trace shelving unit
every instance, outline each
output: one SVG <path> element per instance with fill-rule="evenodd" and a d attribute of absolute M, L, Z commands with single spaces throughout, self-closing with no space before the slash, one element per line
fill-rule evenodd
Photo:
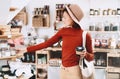
<path fill-rule="evenodd" d="M 115 56 L 120 57 L 119 53 L 120 49 L 112 49 L 98 48 L 94 48 L 95 54 L 96 55 L 97 55 L 99 60 L 100 56 L 103 56 L 105 59 L 104 63 L 105 61 L 105 65 L 104 66 L 100 65 L 95 65 L 95 68 L 98 69 L 103 69 L 107 72 L 107 78 L 110 78 L 108 76 L 109 74 L 108 73 L 113 72 L 111 73 L 115 72 L 113 73 L 119 73 L 120 75 L 119 70 L 120 72 L 120 68 L 118 67 L 109 66 L 108 63 L 109 59 L 107 58 L 110 56 L 115 57 L 117 57 Z M 60 47 L 49 47 L 41 51 L 37 51 L 37 54 L 36 54 L 38 57 L 38 54 L 47 54 L 48 56 L 48 57 L 47 61 L 49 61 L 51 60 L 50 55 L 50 51 L 54 51 L 56 54 L 57 52 L 56 51 L 60 51 L 63 49 Z M 47 68 L 48 70 L 48 67 L 53 67 L 54 69 L 55 66 L 50 65 L 49 62 L 46 62 L 48 63 L 46 64 L 42 64 L 40 65 L 36 64 L 37 67 L 37 69 L 42 69 Z M 57 60 L 56 61 L 54 60 L 53 60 L 55 64 Z M 113 52 L 118 52 L 116 54 Z M 38 59 L 39 58 L 35 59 L 38 60 Z M 39 61 L 35 62 L 37 63 Z"/>
<path fill-rule="evenodd" d="M 9 2 L 10 5 L 9 9 L 11 7 L 15 7 L 17 9 L 14 11 L 10 11 L 6 21 L 5 20 L 5 24 L 8 24 L 20 11 L 32 0 L 23 0 L 25 1 L 17 0 L 11 0 L 11 2 Z M 6 6 L 6 5 L 5 4 L 5 6 Z"/>
<path fill-rule="evenodd" d="M 58 48 L 52 47 L 48 48 L 47 48 L 43 50 L 36 51 L 36 59 L 35 63 L 30 63 L 25 62 L 25 64 L 31 64 L 36 66 L 36 79 L 40 79 L 46 76 L 47 73 L 48 75 L 48 66 L 50 66 L 49 61 L 51 60 L 50 58 L 50 54 L 49 54 L 51 50 L 54 51 L 60 51 L 63 49 L 56 47 Z M 109 57 L 120 57 L 119 52 L 120 54 L 120 49 L 116 48 L 112 49 L 108 48 L 104 48 L 100 47 L 102 48 L 94 48 L 94 52 L 98 55 L 104 55 L 100 53 L 104 53 L 106 55 L 106 59 L 107 65 L 105 67 L 101 66 L 95 66 L 95 68 L 100 69 L 106 69 L 104 70 L 108 73 L 118 73 L 120 74 L 120 68 L 118 67 L 109 66 L 108 62 L 109 60 L 108 56 Z M 93 24 L 94 22 L 96 27 L 96 24 L 100 22 L 101 23 L 105 22 L 108 19 L 112 20 L 110 19 L 116 20 L 120 21 L 120 16 L 119 18 L 120 14 L 118 15 L 114 15 L 117 13 L 112 13 L 115 14 L 111 16 L 105 14 L 103 17 L 102 15 L 98 16 L 98 14 L 92 15 L 91 15 L 88 17 L 90 21 L 93 21 Z M 62 24 L 62 10 L 64 9 L 58 9 L 56 8 L 55 12 L 56 12 L 56 17 L 55 15 L 56 20 L 60 20 L 60 21 L 56 23 L 56 25 L 55 30 L 59 30 L 59 29 Z M 93 31 L 89 31 L 93 34 L 103 34 L 103 38 L 104 38 L 104 34 L 106 34 L 110 35 L 115 34 L 120 35 L 119 28 L 120 30 L 120 26 L 117 31 L 95 31 L 95 28 Z M 40 26 L 34 25 L 36 27 L 43 26 L 43 28 L 47 26 L 49 26 L 49 24 L 50 20 L 49 22 L 50 17 L 49 15 L 41 16 L 41 15 L 36 17 L 36 15 L 32 18 L 34 18 L 34 22 L 38 22 L 38 21 L 42 20 L 41 17 L 46 17 L 42 19 L 44 19 L 48 18 L 47 20 L 48 22 L 43 24 L 47 24 L 48 25 L 38 24 Z M 14 11 L 11 11 L 9 17 L 6 18 L 8 18 L 7 22 L 4 23 L 8 23 L 22 8 L 30 1 L 26 1 L 22 2 L 23 3 L 25 3 L 24 6 L 18 7 L 15 6 L 15 8 L 18 8 Z M 16 38 L 23 35 L 21 35 L 21 34 L 19 35 L 14 35 L 10 36 L 2 35 L 1 34 L 0 39 L 5 39 L 12 38 L 12 39 Z M 7 57 L 1 57 L 0 60 L 6 60 L 18 58 L 20 56 L 11 56 Z M 118 76 L 119 75 L 115 75 L 107 74 L 110 76 L 106 76 L 109 78 L 107 79 L 116 79 L 119 78 L 114 76 Z M 95 10 L 97 10 L 97 7 L 91 7 L 92 4 L 90 4 L 90 8 L 91 8 Z M 94 0 L 89 0 L 91 1 L 87 1 L 94 4 L 97 5 L 93 2 L 95 1 Z M 16 0 L 12 0 L 12 2 L 16 2 Z M 17 2 L 21 2 L 19 1 L 21 0 L 17 0 Z M 100 2 L 101 1 L 96 1 L 95 2 L 99 2 L 97 4 Z M 104 5 L 101 6 L 104 8 Z M 119 1 L 117 1 L 118 3 L 119 5 Z M 57 16 L 59 15 L 61 16 L 58 17 Z M 22 4 L 20 3 L 20 4 L 18 6 Z M 57 14 L 58 11 L 59 14 Z M 99 21 L 96 20 L 99 19 Z M 101 29 L 101 24 L 100 27 Z M 62 3 L 61 5 L 63 5 Z M 108 7 L 107 9 L 109 9 Z M 60 19 L 59 17 L 60 17 L 61 17 Z M 116 1 L 115 2 L 116 4 Z M 96 12 L 97 14 L 97 11 Z M 93 36 L 94 38 L 94 35 Z M 120 76 L 119 77 L 120 78 Z"/>
<path fill-rule="evenodd" d="M 48 48 L 41 50 L 36 51 L 36 71 L 37 69 L 36 78 L 39 79 L 47 79 L 45 78 L 49 79 L 48 76 L 49 73 L 50 75 L 50 71 L 48 71 L 48 68 L 51 67 L 60 67 L 61 59 L 60 61 L 61 55 L 60 57 L 61 51 L 60 53 L 61 49 L 62 48 L 56 48 L 48 47 Z"/>
<path fill-rule="evenodd" d="M 36 28 L 43 27 L 49 27 L 50 25 L 50 16 L 49 9 L 49 5 L 45 5 L 42 9 L 42 7 L 34 8 L 33 14 L 34 12 L 32 19 L 32 26 Z"/>
<path fill-rule="evenodd" d="M 106 79 L 119 79 L 120 77 L 120 67 L 119 69 L 120 65 L 120 61 L 119 63 L 120 57 L 120 48 L 118 47 L 119 39 L 118 41 L 120 33 L 119 31 L 89 31 L 93 37 L 95 39 L 99 40 L 101 42 L 101 46 L 99 46 L 96 48 L 94 48 L 95 54 L 99 56 L 101 55 L 102 57 L 102 59 L 100 63 L 102 63 L 102 60 L 105 60 L 106 62 L 106 66 L 104 66 L 106 67 L 102 66 L 97 65 L 99 66 L 95 66 L 95 68 L 100 69 L 104 69 L 106 73 Z M 104 44 L 103 42 L 103 46 L 105 43 L 106 47 L 103 47 L 102 44 L 102 40 L 107 40 Z M 105 57 L 101 54 L 103 53 L 107 55 Z M 112 37 L 113 35 L 114 37 L 114 38 Z M 113 40 L 110 39 L 113 38 Z M 99 57 L 98 60 L 100 59 Z M 112 46 L 111 44 L 112 42 Z"/>
<path fill-rule="evenodd" d="M 23 23 L 21 24 L 27 25 L 28 23 L 28 15 L 25 7 L 11 20 L 20 21 Z"/>
<path fill-rule="evenodd" d="M 37 72 L 36 75 L 36 79 L 47 79 L 47 74 L 48 66 L 49 56 L 49 52 L 47 51 L 40 50 L 36 51 L 36 68 Z"/>
<path fill-rule="evenodd" d="M 56 9 L 55 13 L 56 11 L 55 19 L 56 17 L 54 24 L 54 30 L 59 30 L 61 27 L 63 23 L 62 21 L 63 15 L 63 11 L 66 4 L 56 4 L 56 8 L 55 11 Z"/>
<path fill-rule="evenodd" d="M 116 66 L 112 64 L 118 63 L 115 65 L 118 66 L 119 66 L 119 63 L 117 61 L 119 61 L 118 59 L 120 58 L 119 54 L 120 48 L 118 46 L 119 40 L 118 40 L 120 36 L 120 19 L 119 21 L 120 16 L 118 10 L 119 12 L 119 5 L 117 4 L 113 9 L 113 6 L 116 5 L 111 2 L 109 5 L 103 3 L 103 5 L 102 6 L 98 5 L 97 6 L 98 2 L 100 4 L 99 0 L 95 5 L 93 1 L 89 1 L 90 8 L 89 9 L 89 23 L 88 27 L 89 26 L 88 30 L 90 34 L 91 34 L 95 44 L 97 44 L 93 46 L 97 48 L 94 48 L 95 54 L 97 56 L 96 59 L 96 63 L 97 61 L 98 60 L 98 65 L 99 63 L 99 59 L 101 60 L 100 64 L 104 61 L 102 60 L 106 61 L 106 65 L 105 67 L 97 65 L 98 66 L 94 66 L 97 68 L 104 69 L 106 74 L 106 78 L 104 79 L 119 79 L 120 77 L 120 68 L 118 67 L 114 67 Z M 118 0 L 115 3 L 119 3 Z M 105 1 L 108 2 L 108 0 Z M 100 57 L 101 55 L 102 57 L 102 58 Z M 116 60 L 116 61 L 112 61 L 115 60 Z M 111 56 L 111 60 L 110 58 Z M 111 63 L 111 67 L 110 65 Z M 97 58 L 98 56 L 98 59 Z"/>
<path fill-rule="evenodd" d="M 0 57 L 0 60 L 9 60 L 10 59 L 15 60 L 17 58 L 22 57 L 18 55 L 13 55 L 15 56 L 10 56 Z M 12 35 L 11 37 L 4 35 L 0 35 L 0 39 L 14 39 L 23 35 L 21 34 L 17 35 Z"/>
<path fill-rule="evenodd" d="M 119 79 L 120 77 L 120 67 L 119 69 L 120 65 L 120 61 L 119 63 L 120 57 L 120 48 L 118 47 L 119 43 L 120 30 L 119 32 L 120 27 L 118 26 L 117 25 L 117 30 L 113 31 L 109 30 L 107 31 L 103 30 L 95 31 L 95 29 L 92 31 L 88 31 L 92 36 L 93 40 L 94 40 L 94 47 L 96 46 L 98 47 L 94 48 L 95 55 L 99 54 L 98 55 L 98 59 L 96 59 L 96 61 L 97 63 L 97 60 L 101 60 L 100 64 L 104 61 L 103 60 L 107 63 L 106 64 L 105 66 L 96 65 L 95 68 L 98 69 L 102 69 L 100 70 L 104 69 L 104 72 L 106 75 L 105 74 L 106 78 L 104 79 Z M 99 19 L 103 18 L 102 19 L 106 17 L 109 17 L 107 16 L 102 17 L 98 16 L 91 16 L 93 17 L 89 17 L 94 19 L 98 18 L 96 19 L 101 18 Z M 99 43 L 98 43 L 100 46 L 95 45 L 96 44 L 97 44 L 95 40 L 99 40 Z M 100 56 L 101 54 L 102 58 L 103 59 L 100 59 L 99 55 Z M 117 14 L 116 16 L 115 14 L 114 17 L 118 18 Z M 101 41 L 103 40 L 106 40 L 106 42 Z M 103 26 L 100 26 L 100 28 L 102 27 L 103 29 Z M 112 16 L 109 18 L 113 18 Z M 104 56 L 103 54 L 104 52 Z M 98 62 L 99 65 L 99 61 Z M 105 27 L 104 28 L 105 30 Z M 109 28 L 110 30 L 110 27 Z M 104 46 L 105 45 L 107 46 Z"/>

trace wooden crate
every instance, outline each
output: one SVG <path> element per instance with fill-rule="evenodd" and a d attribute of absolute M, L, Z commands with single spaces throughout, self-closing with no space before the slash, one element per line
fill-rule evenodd
<path fill-rule="evenodd" d="M 32 26 L 35 27 L 49 27 L 50 25 L 50 16 L 46 14 L 47 15 L 38 15 L 33 17 L 32 20 Z"/>
<path fill-rule="evenodd" d="M 43 16 L 41 15 L 37 16 L 34 16 L 32 19 L 32 26 L 35 27 L 43 27 Z"/>

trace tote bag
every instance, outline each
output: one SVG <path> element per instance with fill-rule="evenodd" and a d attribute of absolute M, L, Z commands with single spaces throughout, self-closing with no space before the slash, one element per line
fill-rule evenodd
<path fill-rule="evenodd" d="M 88 61 L 84 58 L 83 58 L 80 60 L 81 64 L 80 65 L 83 78 L 84 79 L 94 79 L 94 71 L 95 73 L 94 62 L 92 61 Z M 83 31 L 82 37 L 83 41 L 83 46 L 86 51 L 85 45 L 86 43 L 86 37 L 87 31 Z"/>

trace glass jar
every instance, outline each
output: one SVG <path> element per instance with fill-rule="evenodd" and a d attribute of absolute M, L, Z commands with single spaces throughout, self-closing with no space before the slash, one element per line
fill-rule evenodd
<path fill-rule="evenodd" d="M 95 31 L 95 24 L 94 23 L 90 23 L 89 27 L 89 31 Z"/>
<path fill-rule="evenodd" d="M 120 48 L 120 38 L 118 38 L 117 43 L 117 48 Z"/>
<path fill-rule="evenodd" d="M 118 31 L 119 23 L 115 23 L 113 26 L 113 31 Z"/>
<path fill-rule="evenodd" d="M 108 44 L 108 48 L 116 48 L 116 41 L 114 37 L 110 38 L 109 37 Z"/>
<path fill-rule="evenodd" d="M 104 24 L 104 31 L 110 31 L 110 26 L 107 20 Z"/>
<path fill-rule="evenodd" d="M 8 47 L 8 43 L 7 40 L 0 40 L 0 48 L 7 48 Z"/>
<path fill-rule="evenodd" d="M 16 52 L 14 48 L 10 48 L 11 56 L 17 55 L 16 54 Z"/>
<path fill-rule="evenodd" d="M 11 54 L 10 50 L 6 50 L 5 53 L 5 57 L 7 57 L 11 56 Z"/>

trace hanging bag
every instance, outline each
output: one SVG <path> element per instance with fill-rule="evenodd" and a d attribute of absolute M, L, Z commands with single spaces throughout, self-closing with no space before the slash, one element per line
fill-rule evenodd
<path fill-rule="evenodd" d="M 95 70 L 93 61 L 88 61 L 84 58 L 81 58 L 80 60 L 81 64 L 80 65 L 83 78 L 84 79 L 94 79 L 94 74 Z M 82 37 L 83 41 L 83 46 L 85 52 L 86 50 L 86 46 L 85 48 L 86 41 L 86 37 L 87 31 L 83 31 Z"/>

